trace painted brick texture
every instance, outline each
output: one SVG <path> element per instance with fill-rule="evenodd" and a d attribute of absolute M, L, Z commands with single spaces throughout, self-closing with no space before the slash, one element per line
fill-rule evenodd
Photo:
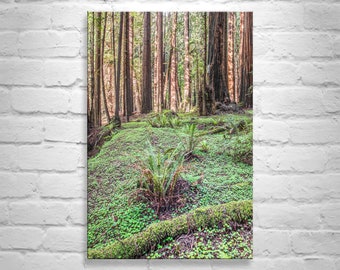
<path fill-rule="evenodd" d="M 257 269 L 261 270 L 278 269 L 340 269 L 340 49 L 340 4 L 335 0 L 230 1 L 222 0 L 200 1 L 176 1 L 72 0 L 34 0 L 2 0 L 0 7 L 0 269 L 16 270 L 31 269 L 135 269 L 151 270 L 164 269 Z M 254 11 L 254 224 L 254 259 L 250 261 L 86 261 L 86 10 L 123 11 L 128 9 L 142 11 L 158 10 L 185 11 Z"/>

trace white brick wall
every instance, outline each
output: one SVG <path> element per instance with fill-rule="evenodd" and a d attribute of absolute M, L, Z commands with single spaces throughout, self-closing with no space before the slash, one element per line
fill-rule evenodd
<path fill-rule="evenodd" d="M 322 269 L 333 270 L 340 269 L 340 68 L 340 4 L 335 0 L 283 1 L 228 1 L 224 0 L 196 1 L 167 1 L 83 0 L 57 1 L 1 0 L 0 5 L 0 269 L 50 269 L 55 270 L 76 269 L 178 269 L 182 267 L 189 269 Z M 254 11 L 254 123 L 254 247 L 255 259 L 250 261 L 86 261 L 86 10 L 141 10 L 205 10 Z"/>

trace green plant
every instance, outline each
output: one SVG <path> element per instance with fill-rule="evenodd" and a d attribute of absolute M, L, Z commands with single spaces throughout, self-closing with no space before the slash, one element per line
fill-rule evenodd
<path fill-rule="evenodd" d="M 185 151 L 184 156 L 186 160 L 188 160 L 193 156 L 193 152 L 197 146 L 200 142 L 200 139 L 197 133 L 197 125 L 195 124 L 189 124 L 184 127 L 184 133 L 186 134 L 184 142 Z"/>
<path fill-rule="evenodd" d="M 200 147 L 201 145 L 201 150 L 204 152 L 208 152 L 209 148 L 208 142 L 205 140 L 202 141 Z"/>
<path fill-rule="evenodd" d="M 253 132 L 246 133 L 248 134 L 232 137 L 228 144 L 229 150 L 228 148 L 228 153 L 235 161 L 239 162 L 243 162 L 247 164 L 252 165 L 253 153 Z"/>
<path fill-rule="evenodd" d="M 180 125 L 182 123 L 181 122 L 177 114 L 171 111 L 164 111 L 160 113 L 158 113 L 147 119 L 148 124 L 152 126 L 153 127 L 159 128 L 166 127 L 170 127 L 174 128 Z"/>
<path fill-rule="evenodd" d="M 149 200 L 155 206 L 157 214 L 161 208 L 168 208 L 174 198 L 174 193 L 176 184 L 182 170 L 183 160 L 183 155 L 179 148 L 170 148 L 163 152 L 158 151 L 156 153 L 150 144 L 148 152 L 147 160 L 142 167 L 142 176 L 138 184 L 139 191 L 142 192 L 143 196 Z"/>

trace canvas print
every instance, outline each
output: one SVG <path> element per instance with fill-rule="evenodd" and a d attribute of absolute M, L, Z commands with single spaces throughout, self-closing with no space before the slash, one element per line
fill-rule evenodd
<path fill-rule="evenodd" d="M 88 77 L 87 110 L 88 134 L 88 172 L 87 253 L 89 259 L 250 259 L 253 255 L 252 213 L 253 175 L 253 61 L 252 12 L 88 12 L 88 60 L 87 65 Z"/>

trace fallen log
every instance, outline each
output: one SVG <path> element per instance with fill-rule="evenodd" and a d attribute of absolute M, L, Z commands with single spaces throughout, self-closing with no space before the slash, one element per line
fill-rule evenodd
<path fill-rule="evenodd" d="M 252 201 L 248 200 L 246 201 L 236 201 L 224 204 L 214 206 L 198 208 L 186 214 L 174 218 L 170 220 L 161 221 L 150 225 L 144 231 L 120 241 L 116 241 L 101 248 L 95 249 L 88 249 L 88 259 L 130 259 L 137 258 L 143 255 L 167 237 L 174 237 L 203 228 L 227 224 L 232 222 L 243 223 L 250 219 L 252 216 Z"/>

